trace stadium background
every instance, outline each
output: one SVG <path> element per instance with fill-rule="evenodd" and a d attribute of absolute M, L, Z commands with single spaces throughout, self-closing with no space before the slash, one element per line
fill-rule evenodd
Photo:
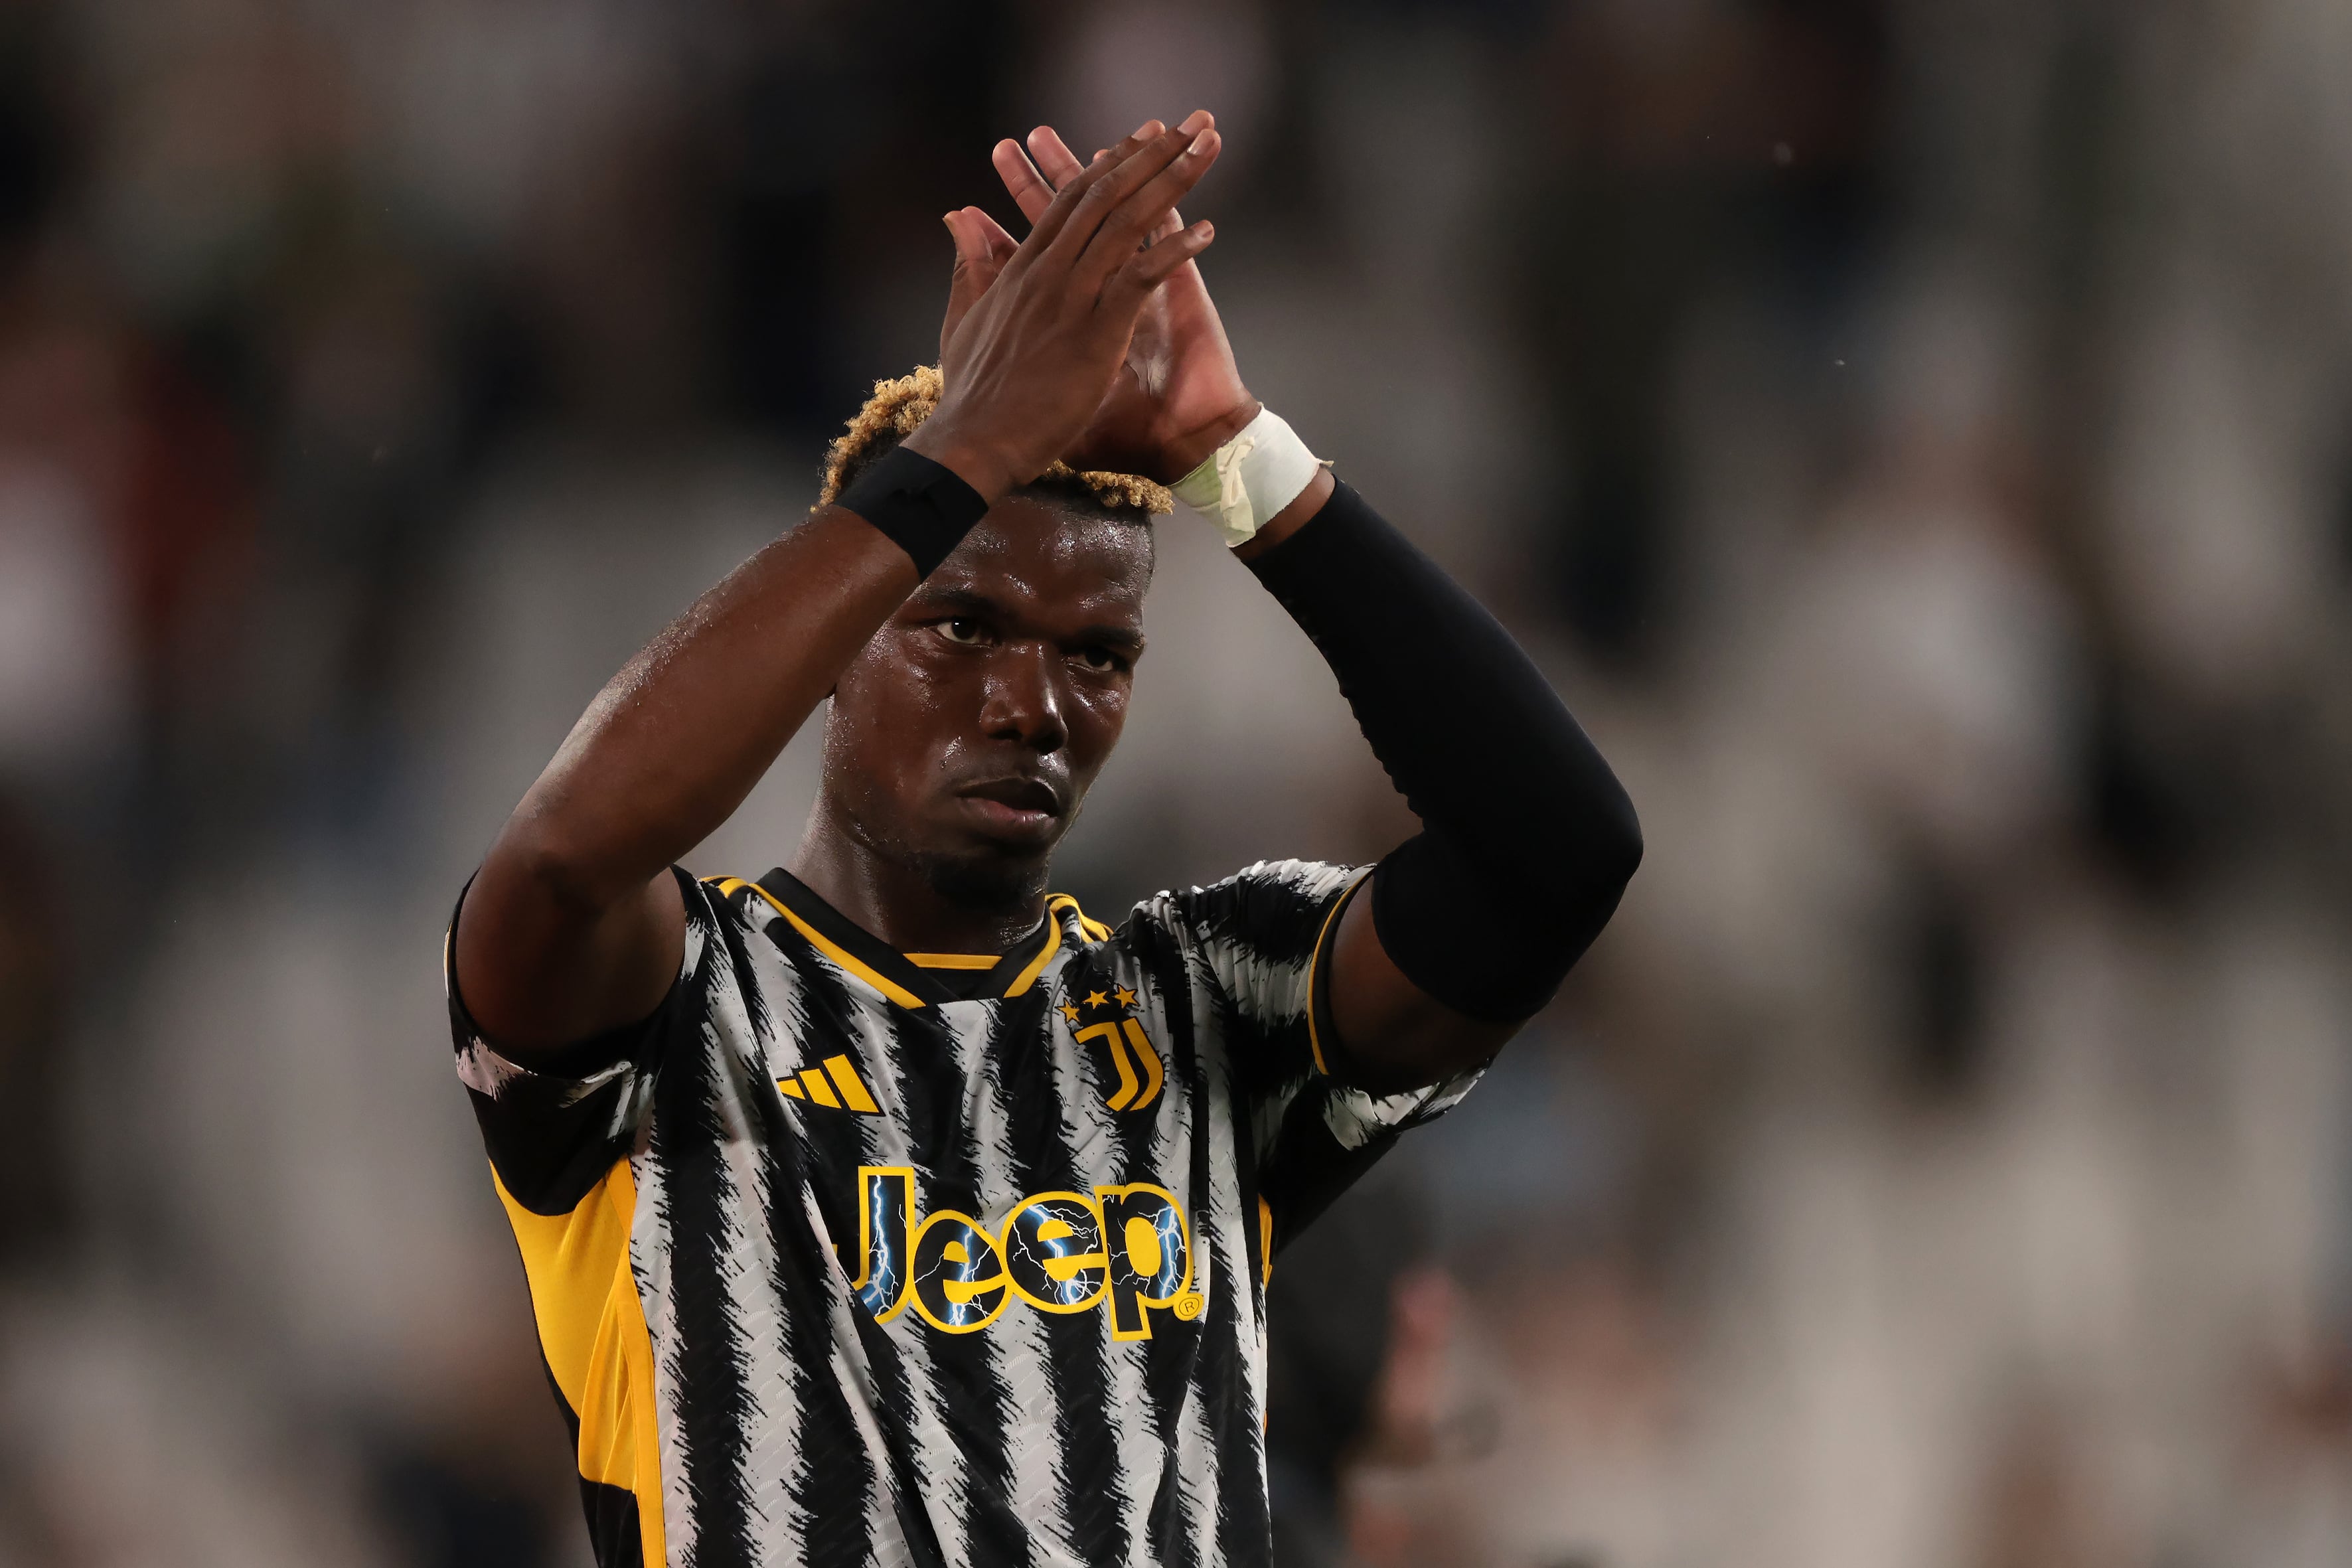
<path fill-rule="evenodd" d="M 1642 805 L 1650 857 L 1615 927 L 1482 1091 L 1288 1268 L 1282 1484 L 1300 1568 L 1348 1541 L 1367 1568 L 2302 1568 L 2352 1560 L 2352 12 L 2336 0 L 1721 0 L 753 4 L 749 0 L 16 0 L 0 8 L 0 1563 L 44 1568 L 578 1568 L 582 1540 L 514 1260 L 447 1058 L 436 944 L 462 877 L 589 694 L 645 636 L 808 503 L 821 443 L 872 379 L 930 356 L 950 254 L 939 213 L 996 194 L 988 146 L 1047 118 L 1088 147 L 1149 115 L 1214 108 L 1230 148 L 1197 210 L 1221 225 L 1209 275 L 1253 386 L 1496 606 L 1559 679 Z M 1069 847 L 1061 880 L 1096 913 L 1265 855 L 1376 855 L 1404 822 L 1312 654 L 1197 530 L 1168 526 L 1130 734 Z M 813 773 L 799 747 L 694 868 L 756 873 L 789 852 Z"/>

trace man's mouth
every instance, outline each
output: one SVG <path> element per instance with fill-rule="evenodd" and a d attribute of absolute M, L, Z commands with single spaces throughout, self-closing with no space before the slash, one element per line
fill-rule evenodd
<path fill-rule="evenodd" d="M 1044 831 L 1062 816 L 1064 808 L 1060 794 L 1049 781 L 1034 776 L 1013 776 L 974 783 L 957 791 L 961 797 L 971 803 L 981 817 L 993 826 L 1021 834 Z"/>

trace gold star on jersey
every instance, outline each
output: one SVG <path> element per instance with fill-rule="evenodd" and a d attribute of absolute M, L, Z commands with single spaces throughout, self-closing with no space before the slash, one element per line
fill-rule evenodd
<path fill-rule="evenodd" d="M 679 879 L 688 916 L 685 964 L 663 1008 L 642 1027 L 580 1048 L 558 1073 L 519 1068 L 481 1040 L 451 988 L 457 1058 L 524 1260 L 551 1376 L 577 1436 L 580 1474 L 599 1568 L 718 1563 L 1000 1568 L 1040 1563 L 1265 1568 L 1270 1560 L 1263 1442 L 1265 1283 L 1270 1256 L 1406 1128 L 1449 1108 L 1469 1085 L 1376 1100 L 1328 1077 L 1318 971 L 1358 872 L 1290 861 L 1142 903 L 1116 931 L 1056 896 L 1034 933 L 1004 954 L 902 953 L 870 937 L 782 870 L 753 881 Z"/>

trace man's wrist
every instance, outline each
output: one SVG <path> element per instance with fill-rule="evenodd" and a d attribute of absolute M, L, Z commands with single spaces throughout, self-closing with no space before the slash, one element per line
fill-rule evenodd
<path fill-rule="evenodd" d="M 1261 401 L 1245 395 L 1242 402 L 1220 416 L 1180 436 L 1163 447 L 1158 467 L 1160 471 L 1150 476 L 1160 483 L 1171 485 L 1199 467 L 1228 441 L 1244 430 L 1265 406 Z"/>
<path fill-rule="evenodd" d="M 1336 479 L 1328 468 L 1319 469 L 1309 480 L 1307 488 L 1248 540 L 1232 548 L 1235 558 L 1247 564 L 1282 543 L 1321 511 L 1336 491 Z"/>
<path fill-rule="evenodd" d="M 903 447 L 951 470 L 992 506 L 1021 482 L 1003 456 L 982 444 L 960 438 L 950 423 L 944 426 L 936 415 L 904 439 Z"/>
<path fill-rule="evenodd" d="M 1241 548 L 1321 479 L 1327 468 L 1282 417 L 1261 406 L 1250 421 L 1170 487 L 1179 504 L 1213 525 L 1229 546 Z"/>
<path fill-rule="evenodd" d="M 858 516 L 907 553 L 919 580 L 928 577 L 955 549 L 992 504 L 950 468 L 903 444 L 884 453 L 837 495 L 834 504 Z"/>

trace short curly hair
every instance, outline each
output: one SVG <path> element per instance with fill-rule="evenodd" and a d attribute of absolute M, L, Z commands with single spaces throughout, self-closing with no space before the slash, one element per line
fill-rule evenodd
<path fill-rule="evenodd" d="M 819 506 L 830 504 L 874 462 L 910 435 L 936 410 L 942 390 L 942 374 L 938 366 L 918 366 L 909 375 L 876 382 L 872 396 L 829 447 Z M 1174 498 L 1165 487 L 1137 475 L 1098 471 L 1079 471 L 1058 460 L 1023 489 L 1055 494 L 1086 502 L 1108 514 L 1139 521 L 1173 510 Z"/>

